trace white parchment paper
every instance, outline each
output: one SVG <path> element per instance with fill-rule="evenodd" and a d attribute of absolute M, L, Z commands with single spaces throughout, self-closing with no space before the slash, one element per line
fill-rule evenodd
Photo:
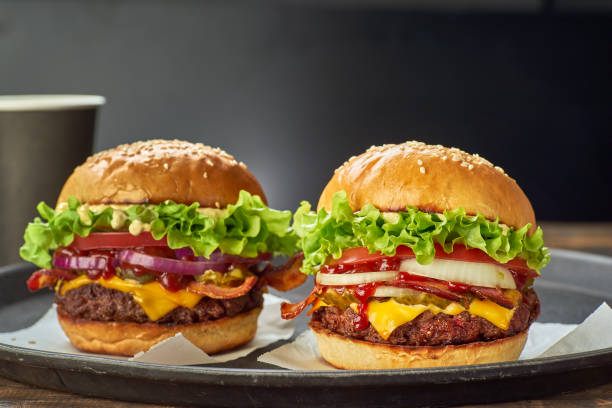
<path fill-rule="evenodd" d="M 236 359 L 245 356 L 255 350 L 266 346 L 276 341 L 290 338 L 295 330 L 295 322 L 280 319 L 280 304 L 285 299 L 269 294 L 264 294 L 264 306 L 258 321 L 258 328 L 255 338 L 249 343 L 234 350 L 210 356 L 195 346 L 180 334 L 159 343 L 146 352 L 140 353 L 131 358 L 117 356 L 83 353 L 72 346 L 64 334 L 56 318 L 55 305 L 37 322 L 31 327 L 14 332 L 0 333 L 0 343 L 39 350 L 73 354 L 99 356 L 122 360 L 127 360 L 162 364 L 185 365 L 220 363 Z"/>
<path fill-rule="evenodd" d="M 612 310 L 606 303 L 602 303 L 582 324 L 534 323 L 530 329 L 526 345 L 519 359 L 524 359 L 553 356 L 583 352 L 612 347 Z M 284 368 L 296 370 L 338 370 L 323 360 L 318 350 L 316 339 L 309 329 L 298 336 L 294 341 L 259 356 L 258 361 L 275 365 Z"/>

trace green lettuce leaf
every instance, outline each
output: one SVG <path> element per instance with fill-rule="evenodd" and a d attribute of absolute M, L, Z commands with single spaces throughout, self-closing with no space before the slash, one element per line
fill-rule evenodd
<path fill-rule="evenodd" d="M 400 245 L 406 245 L 414 251 L 417 261 L 422 264 L 428 264 L 433 260 L 435 253 L 434 243 L 440 244 L 446 253 L 451 253 L 455 244 L 460 244 L 470 248 L 479 248 L 500 263 L 505 263 L 518 256 L 526 260 L 528 266 L 539 272 L 550 260 L 548 249 L 544 247 L 542 230 L 538 227 L 534 234 L 528 237 L 527 233 L 532 225 L 528 224 L 519 229 L 510 229 L 500 226 L 499 220 L 489 221 L 480 214 L 471 217 L 461 208 L 439 214 L 425 213 L 411 206 L 398 213 L 383 213 L 372 205 L 367 205 L 354 214 L 344 191 L 339 191 L 333 195 L 331 213 L 322 208 L 318 213 L 312 212 L 309 202 L 302 202 L 294 216 L 293 229 L 299 237 L 298 246 L 305 254 L 301 271 L 308 274 L 315 273 L 328 257 L 340 258 L 344 249 L 363 246 L 368 248 L 371 253 L 380 252 L 389 256 L 395 255 L 396 248 Z"/>
<path fill-rule="evenodd" d="M 242 190 L 235 204 L 227 206 L 219 218 L 214 218 L 197 211 L 198 202 L 190 205 L 180 204 L 169 201 L 156 205 L 135 205 L 124 211 L 128 217 L 126 226 L 135 221 L 150 224 L 153 237 L 158 240 L 167 237 L 169 247 L 174 249 L 190 246 L 196 255 L 209 257 L 212 252 L 219 248 L 223 253 L 248 257 L 255 257 L 262 252 L 270 252 L 290 255 L 294 253 L 297 237 L 291 228 L 291 212 L 271 209 L 264 204 L 260 197 Z M 35 218 L 27 227 L 24 236 L 25 243 L 20 249 L 20 254 L 23 259 L 44 268 L 51 267 L 51 251 L 59 247 L 69 245 L 74 239 L 75 234 L 84 237 L 95 231 L 110 231 L 114 210 L 108 207 L 98 213 L 86 209 L 85 223 L 79 214 L 80 203 L 74 197 L 69 199 L 67 209 L 60 212 L 55 211 L 43 202 L 39 203 L 37 207 L 40 217 Z"/>

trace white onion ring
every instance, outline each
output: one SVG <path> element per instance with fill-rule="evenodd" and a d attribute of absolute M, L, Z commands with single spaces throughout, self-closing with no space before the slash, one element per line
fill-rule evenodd
<path fill-rule="evenodd" d="M 414 259 L 406 259 L 402 261 L 399 269 L 414 275 L 423 276 L 444 281 L 448 281 L 483 287 L 510 289 L 516 289 L 516 284 L 512 275 L 507 269 L 498 265 L 490 263 L 484 263 L 439 259 L 434 259 L 429 265 L 421 265 Z"/>
<path fill-rule="evenodd" d="M 328 286 L 349 286 L 377 282 L 387 282 L 395 279 L 401 270 L 411 274 L 439 280 L 461 283 L 473 286 L 508 289 L 516 289 L 516 284 L 512 275 L 506 268 L 495 264 L 460 261 L 440 259 L 434 259 L 429 265 L 421 265 L 414 259 L 407 259 L 401 262 L 400 271 L 388 271 L 333 274 L 316 273 L 316 282 L 321 285 Z"/>
<path fill-rule="evenodd" d="M 316 283 L 327 286 L 348 286 L 383 281 L 389 281 L 395 279 L 399 273 L 398 271 L 380 271 L 378 272 L 346 273 L 344 274 L 329 274 L 317 273 L 316 278 Z"/>

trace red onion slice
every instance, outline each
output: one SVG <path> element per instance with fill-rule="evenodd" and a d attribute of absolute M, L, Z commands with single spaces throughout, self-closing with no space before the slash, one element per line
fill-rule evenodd
<path fill-rule="evenodd" d="M 182 247 L 184 248 L 179 248 L 174 250 L 176 258 L 180 260 L 182 260 L 186 258 L 194 258 L 194 254 L 191 248 L 189 247 Z"/>
<path fill-rule="evenodd" d="M 184 275 L 199 275 L 210 269 L 221 272 L 224 272 L 227 268 L 227 263 L 208 260 L 206 261 L 188 261 L 165 258 L 149 255 L 130 250 L 123 250 L 118 255 L 119 260 L 123 263 L 133 265 L 137 265 L 149 270 L 179 274 Z"/>
<path fill-rule="evenodd" d="M 53 265 L 57 268 L 76 270 L 103 270 L 107 268 L 108 258 L 103 256 L 68 256 L 56 255 L 53 261 Z"/>
<path fill-rule="evenodd" d="M 263 253 L 256 257 L 250 258 L 243 257 L 236 255 L 223 254 L 221 251 L 217 250 L 212 253 L 209 258 L 201 256 L 196 257 L 190 247 L 183 247 L 185 248 L 174 249 L 177 259 L 193 258 L 197 261 L 206 262 L 214 262 L 230 264 L 255 264 L 257 263 L 271 260 L 273 254 L 267 253 Z"/>

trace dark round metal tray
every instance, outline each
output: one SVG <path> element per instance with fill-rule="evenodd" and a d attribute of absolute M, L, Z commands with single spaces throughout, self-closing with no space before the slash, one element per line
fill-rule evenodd
<path fill-rule="evenodd" d="M 576 390 L 612 381 L 612 348 L 564 356 L 485 365 L 426 369 L 370 371 L 290 371 L 257 362 L 257 356 L 285 342 L 282 341 L 237 360 L 216 366 L 175 366 L 128 362 L 105 358 L 46 352 L 0 344 L 0 375 L 22 382 L 46 388 L 106 398 L 164 404 L 223 406 L 288 406 L 349 407 L 436 406 L 517 400 Z M 552 263 L 546 269 L 536 288 L 542 303 L 541 322 L 579 323 L 603 301 L 612 302 L 612 295 L 606 292 L 612 285 L 612 258 L 568 251 L 554 250 Z M 25 263 L 0 268 L 0 330 L 4 332 L 27 327 L 36 321 L 49 307 L 52 297 L 50 293 L 29 294 L 24 283 L 33 267 Z M 288 295 L 293 301 L 302 297 L 309 291 L 307 285 Z M 305 329 L 305 317 L 300 317 L 297 334 Z"/>

